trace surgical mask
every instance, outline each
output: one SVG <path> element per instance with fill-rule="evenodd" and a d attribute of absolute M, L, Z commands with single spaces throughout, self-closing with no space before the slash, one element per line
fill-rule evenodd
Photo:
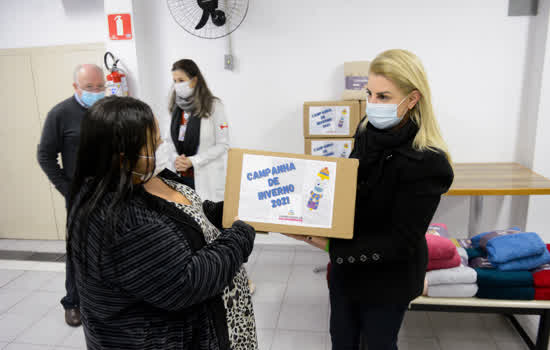
<path fill-rule="evenodd" d="M 96 92 L 98 93 L 91 92 L 84 90 L 82 90 L 82 94 L 81 99 L 84 104 L 89 107 L 90 107 L 96 102 L 101 99 L 105 96 L 105 92 Z"/>
<path fill-rule="evenodd" d="M 368 120 L 375 128 L 380 129 L 387 129 L 399 124 L 399 123 L 404 115 L 400 117 L 397 116 L 397 112 L 398 108 L 401 104 L 408 97 L 406 97 L 398 104 L 391 104 L 373 103 L 369 103 L 367 98 L 366 113 Z"/>
<path fill-rule="evenodd" d="M 155 159 L 155 168 L 153 172 L 146 173 L 142 173 L 134 171 L 132 171 L 133 174 L 139 176 L 140 180 L 142 181 L 146 181 L 156 176 L 163 170 L 164 170 L 164 167 L 159 166 L 156 156 L 155 157 L 151 156 L 147 156 L 139 155 L 140 158 L 151 159 Z"/>
<path fill-rule="evenodd" d="M 194 89 L 190 87 L 190 81 L 186 81 L 184 82 L 174 83 L 174 88 L 177 96 L 184 99 L 189 98 L 193 93 Z"/>

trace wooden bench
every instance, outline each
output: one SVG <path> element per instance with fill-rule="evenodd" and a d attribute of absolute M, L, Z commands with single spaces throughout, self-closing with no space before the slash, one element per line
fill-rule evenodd
<path fill-rule="evenodd" d="M 483 313 L 493 313 L 502 314 L 509 318 L 511 322 L 527 345 L 532 350 L 548 350 L 550 334 L 550 301 L 525 301 L 484 299 L 476 298 L 443 298 L 419 297 L 411 302 L 409 306 L 409 311 L 429 311 L 452 312 Z M 540 316 L 537 336 L 534 343 L 514 315 L 518 314 L 535 315 Z"/>
<path fill-rule="evenodd" d="M 550 195 L 550 180 L 517 163 L 454 163 L 455 178 L 451 188 L 446 195 L 451 196 L 471 196 L 468 230 L 470 235 L 480 232 L 479 223 L 483 209 L 483 196 L 488 195 Z M 410 310 L 457 312 L 490 313 L 504 314 L 509 318 L 514 326 L 530 349 L 547 350 L 550 336 L 550 301 L 523 301 L 468 298 L 442 298 L 420 297 L 410 303 Z M 537 339 L 533 342 L 513 314 L 540 315 Z"/>

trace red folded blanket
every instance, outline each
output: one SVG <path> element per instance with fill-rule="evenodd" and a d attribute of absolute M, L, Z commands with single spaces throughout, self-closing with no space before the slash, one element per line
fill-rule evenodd
<path fill-rule="evenodd" d="M 535 288 L 535 295 L 534 299 L 537 300 L 550 300 L 550 288 Z"/>
<path fill-rule="evenodd" d="M 539 268 L 535 269 L 533 274 L 534 282 L 535 287 L 550 287 L 550 264 L 546 264 L 539 267 Z M 547 244 L 547 248 L 550 252 L 550 244 Z"/>
<path fill-rule="evenodd" d="M 429 260 L 445 260 L 452 259 L 457 253 L 457 247 L 450 239 L 435 235 L 429 234 L 425 236 L 427 243 L 428 248 Z"/>
<path fill-rule="evenodd" d="M 427 234 L 426 238 L 428 249 L 429 260 L 427 270 L 445 269 L 459 266 L 461 262 L 461 259 L 456 246 L 450 239 L 435 235 Z"/>
<path fill-rule="evenodd" d="M 533 273 L 533 275 L 534 283 L 535 287 L 546 287 L 550 288 L 550 270 L 543 270 L 545 271 L 541 271 Z"/>
<path fill-rule="evenodd" d="M 427 270 L 445 269 L 459 266 L 461 262 L 461 259 L 456 246 L 450 239 L 441 236 L 430 234 L 425 235 L 427 243 L 429 260 Z"/>
<path fill-rule="evenodd" d="M 429 271 L 433 270 L 446 269 L 457 267 L 461 265 L 461 259 L 459 254 L 455 246 L 455 253 L 452 258 L 440 259 L 429 259 L 427 269 Z"/>

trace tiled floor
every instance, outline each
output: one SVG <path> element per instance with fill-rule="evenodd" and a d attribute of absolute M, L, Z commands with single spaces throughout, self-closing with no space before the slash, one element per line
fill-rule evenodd
<path fill-rule="evenodd" d="M 253 298 L 261 350 L 327 350 L 331 348 L 328 331 L 329 309 L 328 293 L 324 273 L 314 274 L 311 269 L 328 261 L 326 254 L 308 247 L 257 245 L 246 266 L 257 288 Z M 64 323 L 62 306 L 58 303 L 64 292 L 64 272 L 62 263 L 25 262 L 9 260 L 0 260 L 0 349 L 14 350 L 67 349 L 85 349 L 82 327 L 74 329 Z M 411 312 L 406 315 L 399 339 L 399 349 L 404 350 L 527 350 L 520 338 L 507 320 L 496 315 L 445 313 Z M 48 252 L 63 252 L 64 242 L 28 242 L 0 240 L 0 250 L 26 250 Z"/>

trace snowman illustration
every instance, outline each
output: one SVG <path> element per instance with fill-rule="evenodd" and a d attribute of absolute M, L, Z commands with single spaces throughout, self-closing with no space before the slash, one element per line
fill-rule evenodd
<path fill-rule="evenodd" d="M 343 149 L 340 156 L 342 158 L 346 158 L 348 157 L 349 145 L 348 143 L 345 143 L 343 147 Z"/>
<path fill-rule="evenodd" d="M 343 109 L 341 113 L 342 113 L 342 115 L 338 123 L 338 128 L 342 128 L 345 120 L 345 118 L 347 114 L 347 110 L 345 109 Z"/>
<path fill-rule="evenodd" d="M 328 167 L 324 167 L 326 168 L 321 169 L 317 176 L 314 186 L 313 190 L 310 191 L 310 196 L 307 203 L 307 208 L 311 211 L 318 209 L 320 199 L 323 197 L 323 192 L 328 183 L 330 177 Z"/>

